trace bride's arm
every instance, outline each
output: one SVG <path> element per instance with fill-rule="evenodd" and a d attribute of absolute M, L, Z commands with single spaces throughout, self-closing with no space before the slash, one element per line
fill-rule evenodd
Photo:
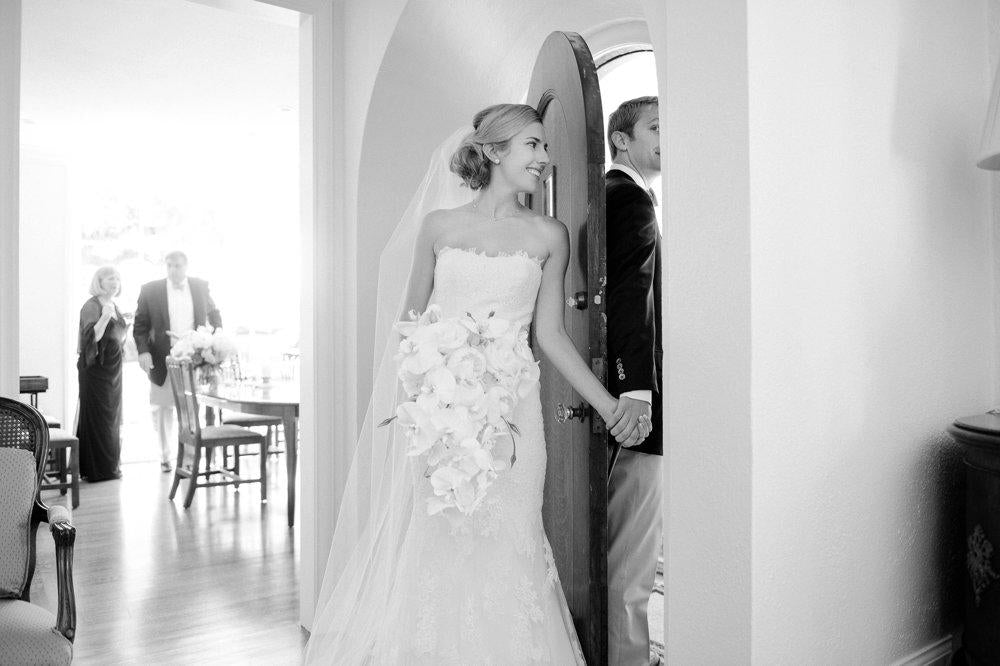
<path fill-rule="evenodd" d="M 434 251 L 434 243 L 440 229 L 440 217 L 441 211 L 434 211 L 427 215 L 421 224 L 415 244 L 413 261 L 408 282 L 407 292 L 402 311 L 396 321 L 408 319 L 408 313 L 412 311 L 421 313 L 426 309 L 433 287 L 433 281 L 436 258 Z"/>
<path fill-rule="evenodd" d="M 564 325 L 564 281 L 570 253 L 568 233 L 563 223 L 555 222 L 547 225 L 549 255 L 543 267 L 543 274 L 537 300 L 534 320 L 536 340 L 546 356 L 587 403 L 594 407 L 610 428 L 617 420 L 616 415 L 617 401 L 605 388 L 589 369 L 566 332 Z"/>

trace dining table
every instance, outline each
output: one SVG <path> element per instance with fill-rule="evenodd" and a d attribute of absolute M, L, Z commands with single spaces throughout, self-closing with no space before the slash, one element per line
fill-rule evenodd
<path fill-rule="evenodd" d="M 221 382 L 198 386 L 198 401 L 202 406 L 242 413 L 276 417 L 281 419 L 285 443 L 287 480 L 287 518 L 289 527 L 293 527 L 296 495 L 297 445 L 297 432 L 300 398 L 300 389 L 297 381 L 279 380 L 264 383 L 235 382 Z M 208 410 L 208 421 L 210 425 L 213 419 L 212 410 Z"/>

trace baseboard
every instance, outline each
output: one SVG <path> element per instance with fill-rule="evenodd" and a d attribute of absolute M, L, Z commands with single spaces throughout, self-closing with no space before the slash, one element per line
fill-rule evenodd
<path fill-rule="evenodd" d="M 931 643 L 903 658 L 894 662 L 891 666 L 946 666 L 950 663 L 953 652 L 954 637 L 950 634 Z"/>

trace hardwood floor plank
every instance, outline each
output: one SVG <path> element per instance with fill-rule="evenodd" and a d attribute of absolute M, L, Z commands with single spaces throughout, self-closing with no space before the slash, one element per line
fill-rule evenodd
<path fill-rule="evenodd" d="M 173 503 L 167 499 L 172 475 L 161 473 L 157 463 L 124 464 L 122 480 L 81 485 L 80 507 L 72 513 L 78 531 L 73 564 L 78 616 L 75 664 L 299 664 L 307 635 L 298 625 L 298 555 L 295 530 L 287 527 L 284 459 L 269 460 L 269 503 L 260 504 L 260 486 L 199 489 L 189 510 L 182 509 L 184 480 Z M 54 612 L 57 604 L 52 541 L 43 523 L 38 534 L 38 561 L 32 588 L 32 601 Z M 49 490 L 42 495 L 46 503 L 68 505 L 68 497 Z"/>

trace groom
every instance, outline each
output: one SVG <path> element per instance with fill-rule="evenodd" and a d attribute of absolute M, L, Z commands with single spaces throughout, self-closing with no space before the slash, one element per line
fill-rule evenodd
<path fill-rule="evenodd" d="M 647 604 L 654 584 L 656 566 L 661 547 L 662 380 L 660 235 L 652 186 L 660 173 L 658 98 L 644 97 L 626 101 L 609 117 L 608 136 L 613 162 L 606 176 L 607 224 L 607 293 L 609 389 L 626 406 L 625 416 L 610 431 L 614 435 L 634 429 L 625 441 L 609 480 L 608 520 L 609 526 L 609 663 L 613 666 L 640 666 L 650 662 Z"/>
<path fill-rule="evenodd" d="M 146 283 L 141 288 L 134 323 L 133 334 L 139 354 L 137 362 L 150 379 L 150 401 L 154 425 L 161 450 L 161 468 L 164 473 L 172 471 L 170 461 L 177 452 L 171 445 L 170 433 L 174 419 L 174 401 L 166 365 L 172 343 L 168 331 L 178 335 L 207 323 L 216 329 L 222 326 L 221 315 L 210 295 L 207 281 L 187 277 L 188 259 L 182 251 L 173 251 L 166 255 L 167 278 Z"/>

